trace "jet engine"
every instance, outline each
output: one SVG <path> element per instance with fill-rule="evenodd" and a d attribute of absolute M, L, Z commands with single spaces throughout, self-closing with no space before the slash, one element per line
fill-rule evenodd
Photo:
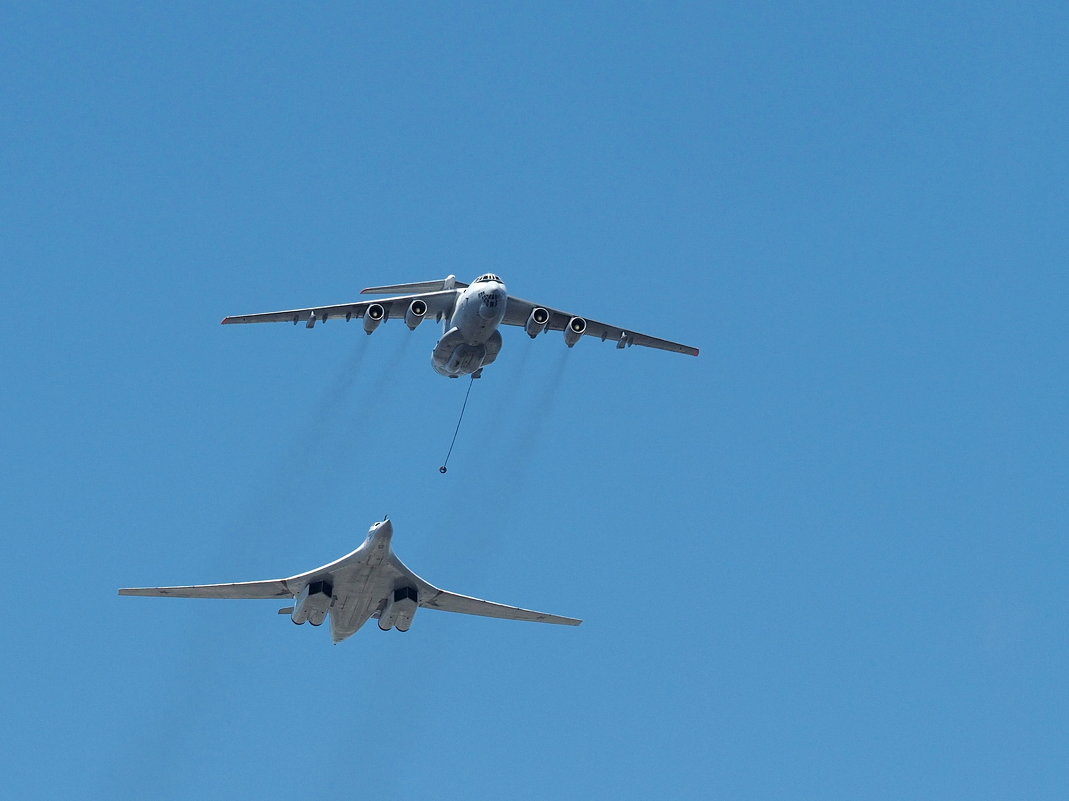
<path fill-rule="evenodd" d="M 300 625 L 307 621 L 316 626 L 321 625 L 324 621 L 332 600 L 333 587 L 330 581 L 325 579 L 309 582 L 297 597 L 291 616 L 294 623 Z"/>
<path fill-rule="evenodd" d="M 385 319 L 385 309 L 380 303 L 372 303 L 366 310 L 363 319 L 363 326 L 366 333 L 370 335 Z"/>
<path fill-rule="evenodd" d="M 423 300 L 417 299 L 411 302 L 405 313 L 404 319 L 406 324 L 410 330 L 414 330 L 423 321 L 428 309 L 427 304 Z"/>
<path fill-rule="evenodd" d="M 545 309 L 537 306 L 531 313 L 525 325 L 525 329 L 527 333 L 532 339 L 545 330 L 550 318 L 549 312 Z"/>
<path fill-rule="evenodd" d="M 408 631 L 418 608 L 418 591 L 412 587 L 402 587 L 396 589 L 388 596 L 384 607 L 379 616 L 378 624 L 380 629 L 386 631 L 395 626 L 400 631 Z"/>
<path fill-rule="evenodd" d="M 564 331 L 564 337 L 566 345 L 570 348 L 574 346 L 585 332 L 587 327 L 585 319 L 578 317 L 572 317 Z"/>

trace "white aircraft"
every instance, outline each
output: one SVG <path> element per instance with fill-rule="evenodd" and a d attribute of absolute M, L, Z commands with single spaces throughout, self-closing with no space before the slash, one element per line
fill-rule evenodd
<path fill-rule="evenodd" d="M 484 274 L 469 285 L 450 275 L 443 280 L 367 288 L 361 294 L 402 294 L 381 300 L 227 317 L 222 324 L 269 322 L 305 322 L 308 329 L 328 320 L 362 318 L 364 330 L 370 335 L 385 319 L 402 319 L 412 331 L 425 319 L 431 318 L 443 323 L 443 334 L 432 352 L 432 366 L 440 374 L 453 378 L 468 374 L 480 378 L 483 368 L 495 361 L 502 346 L 502 338 L 498 328 L 501 324 L 522 326 L 532 339 L 545 330 L 563 330 L 566 346 L 573 347 L 583 335 L 613 340 L 619 348 L 638 345 L 698 356 L 699 349 L 598 322 L 508 295 L 505 285 L 495 274 Z"/>
<path fill-rule="evenodd" d="M 397 558 L 392 549 L 393 524 L 387 519 L 372 525 L 364 542 L 353 552 L 322 567 L 284 579 L 223 584 L 119 589 L 119 595 L 233 599 L 295 599 L 294 605 L 279 610 L 278 614 L 289 614 L 295 624 L 321 625 L 329 613 L 333 642 L 338 643 L 354 634 L 369 618 L 376 618 L 380 629 L 408 631 L 418 607 L 489 617 L 579 626 L 581 620 L 538 612 L 469 597 L 439 589 L 416 575 Z"/>

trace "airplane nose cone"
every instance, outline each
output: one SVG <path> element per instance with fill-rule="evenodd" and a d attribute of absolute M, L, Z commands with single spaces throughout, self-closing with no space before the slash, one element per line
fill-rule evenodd
<path fill-rule="evenodd" d="M 382 536 L 391 537 L 393 532 L 392 521 L 386 520 L 377 522 L 372 525 L 369 534 L 382 537 Z"/>

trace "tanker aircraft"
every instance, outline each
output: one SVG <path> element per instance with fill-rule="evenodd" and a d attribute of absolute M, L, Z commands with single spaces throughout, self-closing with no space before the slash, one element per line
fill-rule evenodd
<path fill-rule="evenodd" d="M 419 607 L 489 617 L 577 626 L 582 620 L 538 612 L 469 597 L 439 589 L 416 575 L 397 558 L 392 549 L 393 526 L 390 519 L 372 524 L 364 543 L 347 555 L 319 568 L 284 579 L 222 584 L 118 589 L 119 595 L 227 599 L 295 599 L 294 605 L 279 609 L 278 614 L 289 614 L 294 624 L 322 625 L 329 613 L 333 643 L 338 643 L 354 634 L 369 619 L 376 618 L 380 629 L 408 631 Z"/>
<path fill-rule="evenodd" d="M 495 274 L 484 274 L 469 285 L 450 275 L 443 280 L 366 288 L 361 294 L 390 294 L 394 297 L 335 305 L 226 317 L 222 324 L 269 322 L 304 322 L 308 329 L 332 319 L 361 319 L 368 335 L 387 319 L 402 319 L 411 331 L 427 318 L 443 323 L 443 333 L 432 352 L 432 365 L 438 373 L 451 378 L 469 374 L 478 379 L 484 367 L 495 361 L 503 344 L 498 327 L 503 324 L 523 327 L 531 339 L 548 330 L 562 331 L 565 344 L 571 348 L 584 336 L 614 341 L 618 349 L 638 345 L 697 356 L 698 348 L 661 339 L 602 323 L 509 295 L 502 280 Z"/>

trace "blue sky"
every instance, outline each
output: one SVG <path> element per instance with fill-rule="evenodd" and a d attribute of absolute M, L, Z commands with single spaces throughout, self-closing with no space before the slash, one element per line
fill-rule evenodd
<path fill-rule="evenodd" d="M 273 793 L 484 798 L 1064 798 L 1068 790 L 1066 425 L 1069 12 L 1060 4 L 352 4 L 10 5 L 0 10 L 0 226 L 4 455 L 2 563 L 9 581 L 0 700 L 0 778 L 11 797 L 242 798 Z M 430 370 L 434 331 L 388 325 L 369 338 L 353 325 L 219 327 L 224 315 L 353 300 L 363 286 L 492 272 L 520 296 L 701 347 L 700 358 L 505 332 L 505 350 L 473 392 L 447 477 L 438 473 L 466 387 Z M 454 591 L 584 618 L 578 630 L 421 612 L 408 635 L 369 628 L 335 648 L 324 630 L 292 626 L 269 604 L 117 598 L 117 586 L 275 578 L 315 566 L 349 551 L 386 512 L 395 520 L 397 554 L 426 579 Z"/>

